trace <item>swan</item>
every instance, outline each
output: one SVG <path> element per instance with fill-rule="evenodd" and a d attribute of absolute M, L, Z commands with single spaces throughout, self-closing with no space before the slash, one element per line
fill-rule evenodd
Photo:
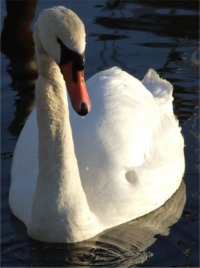
<path fill-rule="evenodd" d="M 36 106 L 25 123 L 14 150 L 11 172 L 11 184 L 9 194 L 9 202 L 12 213 L 26 224 L 28 236 L 34 239 L 46 242 L 73 243 L 86 240 L 109 228 L 116 226 L 151 212 L 165 203 L 179 187 L 183 176 L 185 164 L 183 151 L 184 143 L 178 121 L 174 116 L 172 104 L 173 99 L 172 95 L 173 87 L 169 82 L 159 77 L 153 69 L 149 70 L 142 81 L 116 67 L 97 73 L 85 82 L 84 78 L 85 56 L 85 31 L 83 23 L 74 12 L 62 6 L 57 6 L 42 11 L 34 27 L 34 40 L 37 66 L 39 75 L 36 85 Z"/>

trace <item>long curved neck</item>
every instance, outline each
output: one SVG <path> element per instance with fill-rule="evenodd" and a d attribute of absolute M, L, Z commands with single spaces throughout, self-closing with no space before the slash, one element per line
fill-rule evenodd
<path fill-rule="evenodd" d="M 36 86 L 36 101 L 37 115 L 39 134 L 39 173 L 38 182 L 44 181 L 46 183 L 54 182 L 54 189 L 57 183 L 57 187 L 61 188 L 63 182 L 66 186 L 70 181 L 71 176 L 80 179 L 77 162 L 74 150 L 73 138 L 70 123 L 69 116 L 68 103 L 65 83 L 59 67 L 55 62 L 43 49 L 38 38 L 36 40 L 36 57 L 38 68 L 39 77 Z"/>
<path fill-rule="evenodd" d="M 69 118 L 68 102 L 67 100 L 65 83 L 58 67 L 54 61 L 48 59 L 46 63 L 43 60 L 43 67 L 47 75 L 41 74 L 39 76 L 36 87 L 36 101 L 37 115 L 39 134 L 39 180 L 43 180 L 59 182 L 59 186 L 62 179 L 69 181 L 70 176 L 79 177 L 78 167 L 74 150 L 73 138 Z"/>
<path fill-rule="evenodd" d="M 42 47 L 37 47 L 39 42 L 36 38 L 36 56 L 38 67 L 39 77 L 36 86 L 36 102 L 39 137 L 39 146 L 38 150 L 39 168 L 38 180 L 33 203 L 32 215 L 30 225 L 28 232 L 31 237 L 36 238 L 43 236 L 44 241 L 55 242 L 71 242 L 76 241 L 76 234 L 79 222 L 84 225 L 91 213 L 88 206 L 85 194 L 82 187 L 76 158 L 74 149 L 73 138 L 70 123 L 68 106 L 65 83 L 59 68 L 55 62 L 42 50 Z M 60 240 L 58 238 L 60 232 Z"/>

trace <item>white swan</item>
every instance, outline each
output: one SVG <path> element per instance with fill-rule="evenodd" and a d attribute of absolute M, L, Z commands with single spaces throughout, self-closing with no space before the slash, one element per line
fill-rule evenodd
<path fill-rule="evenodd" d="M 75 242 L 87 239 L 106 229 L 120 224 L 146 214 L 162 205 L 179 187 L 184 171 L 183 139 L 176 119 L 172 109 L 172 85 L 165 80 L 159 78 L 155 71 L 149 70 L 142 82 L 116 67 L 96 74 L 87 81 L 87 85 L 93 109 L 84 120 L 72 110 L 70 104 L 68 109 L 65 79 L 73 107 L 79 114 L 86 114 L 91 108 L 90 100 L 87 94 L 83 76 L 85 41 L 85 33 L 83 24 L 76 14 L 62 6 L 58 6 L 50 9 L 44 10 L 37 21 L 34 31 L 34 39 L 39 76 L 36 86 L 36 108 L 29 117 L 20 135 L 14 153 L 11 174 L 11 184 L 9 196 L 9 201 L 12 213 L 25 223 L 29 236 L 40 241 L 53 242 Z"/>

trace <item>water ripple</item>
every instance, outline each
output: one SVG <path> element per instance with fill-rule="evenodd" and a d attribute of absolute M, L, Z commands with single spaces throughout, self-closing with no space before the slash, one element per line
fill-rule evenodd
<path fill-rule="evenodd" d="M 156 240 L 156 234 L 168 235 L 170 226 L 177 222 L 181 215 L 184 207 L 186 198 L 184 181 L 178 190 L 163 206 L 149 214 L 137 219 L 108 230 L 100 234 L 93 238 L 86 241 L 74 244 L 52 244 L 35 241 L 27 237 L 25 228 L 22 228 L 22 223 L 13 216 L 12 223 L 14 228 L 20 230 L 20 235 L 17 230 L 18 236 L 4 238 L 4 242 L 2 248 L 2 265 L 4 260 L 8 260 L 12 263 L 14 262 L 21 266 L 33 266 L 47 267 L 51 264 L 52 267 L 78 267 L 82 266 L 105 267 L 111 266 L 112 267 L 131 267 L 143 263 L 154 255 L 148 249 Z M 8 261 L 6 263 L 8 266 Z"/>

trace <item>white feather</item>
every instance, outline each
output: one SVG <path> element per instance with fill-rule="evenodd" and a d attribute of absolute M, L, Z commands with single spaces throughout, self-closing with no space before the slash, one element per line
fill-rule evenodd
<path fill-rule="evenodd" d="M 155 71 L 149 70 L 142 82 L 127 73 L 116 67 L 96 74 L 87 81 L 87 86 L 92 104 L 92 110 L 84 119 L 77 115 L 69 104 L 69 113 L 63 78 L 57 65 L 50 57 L 42 50 L 40 36 L 37 32 L 48 17 L 46 12 L 45 16 L 41 15 L 35 34 L 37 58 L 39 67 L 40 77 L 36 87 L 37 107 L 31 114 L 26 123 L 19 138 L 15 149 L 11 173 L 12 180 L 9 199 L 11 208 L 14 214 L 26 224 L 29 235 L 36 239 L 51 242 L 75 242 L 87 239 L 106 229 L 144 215 L 161 206 L 179 187 L 184 171 L 184 156 L 183 151 L 184 143 L 177 120 L 173 114 L 172 105 L 172 85 L 158 76 Z M 59 7 L 51 10 L 51 19 L 60 20 L 59 35 L 67 36 L 63 25 L 68 26 L 63 19 L 63 11 L 71 16 L 73 22 L 76 15 Z M 85 35 L 81 25 L 79 35 Z M 56 45 L 52 43 L 52 49 L 57 50 Z M 38 146 L 38 134 L 40 142 Z M 38 124 L 36 117 L 37 112 Z"/>

